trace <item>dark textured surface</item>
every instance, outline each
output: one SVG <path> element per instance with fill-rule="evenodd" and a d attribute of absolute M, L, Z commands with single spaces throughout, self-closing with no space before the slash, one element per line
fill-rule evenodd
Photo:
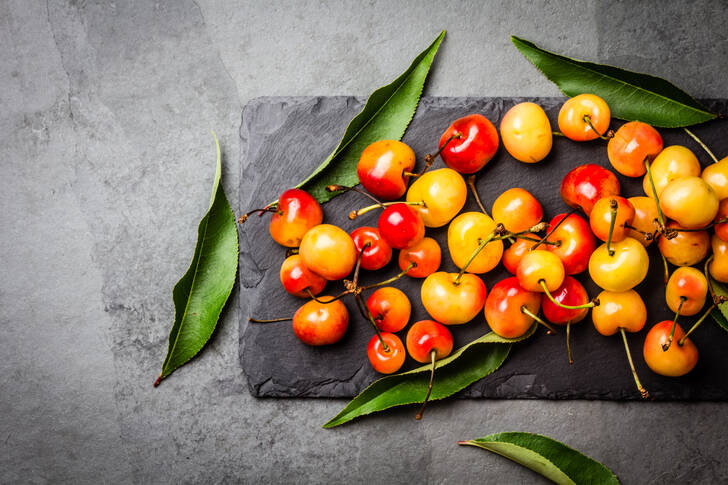
<path fill-rule="evenodd" d="M 347 97 L 319 98 L 258 98 L 245 106 L 241 134 L 243 142 L 241 179 L 247 185 L 252 177 L 258 189 L 241 198 L 240 213 L 261 206 L 311 171 L 325 156 L 327 147 L 334 146 L 347 122 L 361 107 L 362 100 Z M 461 397 L 576 399 L 641 399 L 629 370 L 620 335 L 607 338 L 596 333 L 589 317 L 572 328 L 572 346 L 576 364 L 567 364 L 563 328 L 558 336 L 549 336 L 540 330 L 535 337 L 514 347 L 513 352 L 501 369 L 463 391 Z M 288 323 L 245 325 L 241 340 L 241 360 L 252 394 L 262 397 L 353 397 L 377 377 L 366 357 L 366 344 L 373 334 L 370 326 L 357 311 L 352 298 L 345 299 L 351 317 L 348 333 L 340 343 L 322 348 L 312 348 L 298 342 Z M 642 332 L 629 336 L 635 364 L 644 385 L 657 400 L 728 400 L 728 380 L 723 378 L 728 356 L 724 350 L 725 332 L 710 320 L 693 335 L 701 355 L 695 371 L 680 379 L 659 377 L 648 370 L 641 353 L 645 334 L 653 324 L 673 317 L 665 302 L 661 260 L 655 246 L 649 249 L 651 264 L 649 275 L 637 288 L 648 306 L 648 322 Z M 528 189 L 544 206 L 545 220 L 569 210 L 560 197 L 559 188 L 563 176 L 576 165 L 589 162 L 611 168 L 606 155 L 606 142 L 577 143 L 556 136 L 551 154 L 539 164 L 522 164 L 502 148 L 479 175 L 477 185 L 484 204 L 489 211 L 496 197 L 512 186 Z M 508 108 L 521 101 L 534 101 L 544 107 L 554 127 L 563 98 L 424 98 L 404 138 L 421 160 L 428 151 L 434 151 L 440 135 L 453 119 L 473 112 L 482 113 L 497 125 Z M 260 279 L 261 297 L 252 305 L 251 315 L 264 319 L 293 314 L 303 301 L 287 294 L 280 283 L 278 271 L 286 250 L 273 242 L 267 231 L 267 218 L 255 218 L 245 225 L 241 274 L 244 280 L 254 274 Z M 349 231 L 362 225 L 376 225 L 378 210 L 350 222 L 346 215 L 353 208 L 370 204 L 359 194 L 349 193 L 325 204 L 325 220 Z M 725 121 L 715 121 L 693 129 L 704 142 L 718 153 L 728 152 Z M 428 318 L 419 295 L 422 279 L 401 278 L 395 285 L 409 296 L 413 306 L 412 322 Z M 482 313 L 467 325 L 451 326 L 456 348 L 489 331 Z M 682 130 L 662 130 L 665 146 L 676 144 L 691 147 L 704 165 L 713 162 Z M 447 251 L 447 227 L 427 231 L 443 248 L 443 270 L 456 271 Z M 396 252 L 391 263 L 379 272 L 362 272 L 364 284 L 380 281 L 397 273 Z M 619 175 L 623 196 L 644 195 L 641 178 L 632 179 Z M 501 266 L 482 276 L 488 288 L 510 274 Z M 585 272 L 578 277 L 593 297 L 600 291 Z M 344 289 L 340 282 L 329 282 L 326 294 L 335 294 Z M 718 112 L 726 112 L 726 102 L 713 101 L 706 104 Z M 463 210 L 479 210 L 471 196 Z M 679 320 L 687 330 L 698 316 Z M 406 369 L 419 365 L 408 358 Z M 404 342 L 407 328 L 399 333 Z M 445 166 L 439 160 L 433 168 Z"/>

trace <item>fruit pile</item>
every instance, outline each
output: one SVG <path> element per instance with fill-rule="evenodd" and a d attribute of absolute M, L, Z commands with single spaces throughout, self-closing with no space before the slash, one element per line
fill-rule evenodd
<path fill-rule="evenodd" d="M 643 397 L 648 397 L 634 370 L 625 332 L 640 332 L 647 322 L 647 310 L 641 296 L 633 289 L 646 277 L 650 260 L 646 248 L 654 242 L 664 262 L 666 302 L 676 318 L 655 324 L 647 333 L 642 350 L 645 361 L 656 374 L 678 377 L 691 371 L 698 361 L 698 351 L 689 336 L 724 299 L 714 294 L 709 278 L 728 283 L 728 157 L 703 169 L 695 155 L 686 146 L 664 146 L 660 132 L 642 122 L 628 122 L 612 133 L 609 106 L 597 96 L 586 94 L 566 100 L 558 116 L 559 132 L 554 132 L 544 110 L 535 103 L 518 103 L 503 116 L 499 130 L 485 117 L 476 113 L 456 120 L 441 134 L 438 153 L 426 156 L 423 170 L 415 172 L 416 158 L 410 146 L 395 140 L 378 140 L 363 151 L 356 170 L 363 189 L 330 185 L 328 191 L 355 191 L 373 200 L 373 205 L 351 212 L 350 219 L 378 210 L 377 227 L 361 226 L 349 234 L 339 227 L 323 223 L 323 210 L 313 197 L 301 189 L 286 190 L 275 203 L 241 217 L 242 223 L 253 213 L 271 212 L 270 234 L 277 243 L 290 249 L 280 269 L 280 280 L 287 293 L 307 300 L 291 318 L 295 335 L 307 345 L 333 345 L 345 335 L 350 319 L 342 299 L 352 297 L 362 317 L 372 325 L 373 333 L 366 352 L 373 368 L 384 375 L 399 371 L 408 355 L 417 362 L 433 364 L 451 353 L 454 341 L 448 326 L 468 323 L 483 311 L 491 330 L 504 338 L 517 338 L 527 333 L 535 323 L 545 326 L 549 333 L 556 333 L 554 325 L 564 325 L 570 363 L 569 326 L 586 318 L 590 308 L 595 329 L 604 336 L 621 334 L 637 388 Z M 497 196 L 489 216 L 478 197 L 473 178 L 496 154 L 500 143 L 513 158 L 525 163 L 538 163 L 551 152 L 554 134 L 578 142 L 605 139 L 608 159 L 615 170 L 626 177 L 643 177 L 644 196 L 623 197 L 615 173 L 594 163 L 574 167 L 561 181 L 561 197 L 573 210 L 544 221 L 541 203 L 525 189 L 514 187 Z M 415 322 L 407 330 L 404 344 L 398 334 L 408 326 L 412 307 L 408 295 L 391 285 L 401 277 L 422 279 L 419 298 L 431 319 Z M 377 271 L 388 265 L 396 249 L 401 274 L 370 285 L 359 284 L 360 271 Z M 426 236 L 426 228 L 446 227 L 449 258 L 461 271 L 454 273 L 439 271 L 443 251 L 435 239 Z M 481 276 L 502 263 L 511 275 L 487 290 Z M 603 291 L 592 297 L 574 276 L 585 271 Z M 699 314 L 709 298 L 709 308 L 686 333 L 678 322 L 679 317 Z M 470 187 L 481 212 L 462 212 Z M 333 295 L 321 296 L 328 282 L 343 280 L 343 289 Z M 447 167 L 431 168 L 439 156 Z M 693 267 L 705 260 L 705 272 Z M 667 262 L 678 267 L 670 275 Z"/>

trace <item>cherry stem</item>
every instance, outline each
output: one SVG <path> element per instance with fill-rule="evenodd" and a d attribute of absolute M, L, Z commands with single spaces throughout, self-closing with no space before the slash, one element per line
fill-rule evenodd
<path fill-rule="evenodd" d="M 666 286 L 669 280 L 669 272 L 667 260 L 664 255 L 661 251 L 658 251 L 660 254 L 663 263 L 664 277 L 664 283 Z"/>
<path fill-rule="evenodd" d="M 428 390 L 424 400 L 420 408 L 415 417 L 417 420 L 421 420 L 427 403 L 431 394 L 434 378 L 436 366 L 436 350 L 434 349 L 430 351 L 431 365 L 431 371 L 430 378 L 428 386 Z"/>
<path fill-rule="evenodd" d="M 546 332 L 550 335 L 556 334 L 556 330 L 542 319 L 532 312 L 524 305 L 521 308 L 521 312 L 531 317 L 537 322 L 547 328 L 548 332 Z"/>
<path fill-rule="evenodd" d="M 403 271 L 392 277 L 380 282 L 365 286 L 361 287 L 361 290 L 369 290 L 369 289 L 386 285 L 395 281 L 406 275 L 411 269 L 417 266 L 416 262 L 412 261 Z"/>
<path fill-rule="evenodd" d="M 636 386 L 641 395 L 644 400 L 650 397 L 648 392 L 642 385 L 635 369 L 631 353 L 629 347 L 625 330 L 622 326 L 619 329 L 622 336 L 623 341 L 629 364 Z"/>
<path fill-rule="evenodd" d="M 479 207 L 482 212 L 487 215 L 487 212 L 484 207 L 479 196 L 477 189 L 475 185 L 476 175 L 472 173 L 467 179 L 467 183 L 470 188 Z"/>
<path fill-rule="evenodd" d="M 389 206 L 396 204 L 403 204 L 413 206 L 425 206 L 424 201 L 393 201 L 391 202 L 387 202 L 381 203 L 374 205 L 368 206 L 358 210 L 351 212 L 348 217 L 352 220 L 359 216 L 378 208 L 382 208 L 383 209 Z"/>
<path fill-rule="evenodd" d="M 249 320 L 250 323 L 273 323 L 287 321 L 291 321 L 293 317 L 284 317 L 272 319 L 256 319 L 251 317 Z"/>
<path fill-rule="evenodd" d="M 562 133 L 557 131 L 552 131 L 552 134 L 555 136 L 561 137 L 565 137 L 567 136 Z"/>
<path fill-rule="evenodd" d="M 722 224 L 728 222 L 728 218 L 722 218 L 718 220 L 711 223 L 704 227 L 700 228 L 691 228 L 693 229 L 685 228 L 670 228 L 670 231 L 679 232 L 698 232 L 707 230 L 713 227 L 718 224 Z"/>
<path fill-rule="evenodd" d="M 548 233 L 529 250 L 534 250 L 540 245 L 546 242 L 548 238 L 561 224 L 578 210 L 577 208 L 572 208 L 572 210 L 567 213 L 566 216 L 561 219 L 554 227 L 550 229 Z"/>
<path fill-rule="evenodd" d="M 605 134 L 600 134 L 593 124 L 592 119 L 591 121 L 591 116 L 587 114 L 583 118 L 584 122 L 588 125 L 591 130 L 595 133 L 603 140 L 608 140 L 614 137 L 614 132 L 610 130 Z"/>
<path fill-rule="evenodd" d="M 677 342 L 679 346 L 684 346 L 685 341 L 692 332 L 698 328 L 707 317 L 717 306 L 714 302 L 703 315 L 699 319 L 688 331 L 681 339 Z"/>
<path fill-rule="evenodd" d="M 570 366 L 571 365 L 573 365 L 574 361 L 573 361 L 571 348 L 570 343 L 570 333 L 571 321 L 568 321 L 566 327 L 566 343 L 567 353 Z"/>
<path fill-rule="evenodd" d="M 608 253 L 610 257 L 614 255 L 615 251 L 611 247 L 611 243 L 613 235 L 613 232 L 616 221 L 618 206 L 616 199 L 610 199 L 610 213 L 611 217 L 608 238 L 606 242 Z"/>
<path fill-rule="evenodd" d="M 353 191 L 367 197 L 380 207 L 384 207 L 381 201 L 380 201 L 369 193 L 354 186 L 350 187 L 345 186 L 341 185 L 333 184 L 327 186 L 325 190 L 328 192 L 340 192 Z"/>
<path fill-rule="evenodd" d="M 697 142 L 708 154 L 713 160 L 716 164 L 718 161 L 717 157 L 713 154 L 713 152 L 702 142 L 703 141 L 688 129 L 687 128 L 683 128 L 685 132 Z"/>
<path fill-rule="evenodd" d="M 358 280 L 360 271 L 361 263 L 365 250 L 372 245 L 371 241 L 367 241 L 362 247 L 358 255 L 353 277 L 352 281 L 352 285 L 355 289 L 358 285 Z"/>
<path fill-rule="evenodd" d="M 687 298 L 681 295 L 680 299 L 680 303 L 674 318 L 673 321 L 670 334 L 666 343 L 662 345 L 663 351 L 667 351 L 671 345 L 674 337 L 674 333 L 677 325 L 677 321 L 680 315 L 681 310 L 683 305 Z"/>
<path fill-rule="evenodd" d="M 540 239 L 535 238 L 514 233 L 511 233 L 495 238 L 496 240 L 511 239 L 513 238 L 526 240 L 540 243 L 541 244 L 553 246 L 560 247 L 562 243 L 560 240 L 555 242 L 549 241 L 543 241 Z"/>
<path fill-rule="evenodd" d="M 460 281 L 463 275 L 466 271 L 468 267 L 477 256 L 484 248 L 496 235 L 498 228 L 489 234 L 486 238 L 479 240 L 479 243 L 476 249 L 471 255 L 456 277 L 453 283 L 457 286 L 460 284 Z"/>
<path fill-rule="evenodd" d="M 440 146 L 437 152 L 431 156 L 433 159 L 440 155 L 441 153 L 446 147 L 453 139 L 461 139 L 463 135 L 462 136 L 462 132 L 457 131 L 450 136 L 442 146 Z"/>
<path fill-rule="evenodd" d="M 238 224 L 242 224 L 246 222 L 250 215 L 257 213 L 261 216 L 267 212 L 277 212 L 277 204 L 273 204 L 260 209 L 255 209 L 248 212 L 240 216 L 238 220 Z"/>
<path fill-rule="evenodd" d="M 364 318 L 371 322 L 375 330 L 376 334 L 380 341 L 383 351 L 389 354 L 390 350 L 382 336 L 379 328 L 369 308 L 365 303 L 361 294 L 356 294 L 355 299 L 360 312 Z"/>
<path fill-rule="evenodd" d="M 724 298 L 726 297 L 720 297 L 716 294 L 714 289 L 713 284 L 712 278 L 709 272 L 709 266 L 711 262 L 714 258 L 714 255 L 711 255 L 706 261 L 704 265 L 704 273 L 707 281 L 710 294 L 712 299 L 716 304 L 720 304 L 721 300 L 725 301 Z"/>
<path fill-rule="evenodd" d="M 625 222 L 624 227 L 626 228 L 636 232 L 640 234 L 644 237 L 645 241 L 649 241 L 653 240 L 655 236 L 652 232 L 648 232 L 640 230 L 633 226 Z"/>
<path fill-rule="evenodd" d="M 569 305 L 563 304 L 555 299 L 547 287 L 545 280 L 541 279 L 539 283 L 544 292 L 551 302 L 560 307 L 565 309 L 574 310 L 591 308 L 597 306 L 599 306 L 600 302 L 597 298 L 585 304 L 579 305 Z"/>
<path fill-rule="evenodd" d="M 655 200 L 658 213 L 659 228 L 661 232 L 665 232 L 665 219 L 659 204 L 659 199 L 654 182 L 651 170 L 649 156 L 644 158 L 644 162 L 646 169 L 652 192 Z"/>

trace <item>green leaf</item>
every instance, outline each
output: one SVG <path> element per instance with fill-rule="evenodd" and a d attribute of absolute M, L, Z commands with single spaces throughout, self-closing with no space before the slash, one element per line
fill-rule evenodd
<path fill-rule="evenodd" d="M 728 301 L 720 304 L 710 314 L 718 325 L 725 330 L 728 331 Z M 728 289 L 724 286 L 716 281 L 711 276 L 707 276 L 710 278 L 710 283 L 716 295 L 719 296 L 728 297 Z"/>
<path fill-rule="evenodd" d="M 168 352 L 163 364 L 161 373 L 155 382 L 155 387 L 176 369 L 190 360 L 202 349 L 213 333 L 222 310 L 232 290 L 235 280 L 238 264 L 238 238 L 235 218 L 220 182 L 221 176 L 221 157 L 219 143 L 215 135 L 217 154 L 216 171 L 209 210 L 199 223 L 197 241 L 191 265 L 173 289 L 173 299 L 175 307 L 175 320 L 170 333 Z"/>
<path fill-rule="evenodd" d="M 415 112 L 431 65 L 446 32 L 442 31 L 430 46 L 417 56 L 407 70 L 391 83 L 378 89 L 371 94 L 361 112 L 351 120 L 338 146 L 318 167 L 315 171 L 297 186 L 307 191 L 320 202 L 325 202 L 339 194 L 327 192 L 326 187 L 332 184 L 351 186 L 359 183 L 356 168 L 361 153 L 369 144 L 382 139 L 401 139 Z"/>
<path fill-rule="evenodd" d="M 536 324 L 523 336 L 516 339 L 506 339 L 491 332 L 466 345 L 448 357 L 436 362 L 436 369 L 430 401 L 445 398 L 465 388 L 474 382 L 490 374 L 499 368 L 505 360 L 513 343 L 526 339 L 536 332 Z M 343 410 L 322 427 L 331 428 L 345 423 L 357 417 L 384 410 L 396 406 L 423 402 L 427 391 L 431 366 L 428 364 L 407 372 L 384 377 L 374 382 L 351 401 L 347 405 Z"/>
<path fill-rule="evenodd" d="M 572 59 L 544 50 L 527 40 L 512 36 L 511 40 L 523 55 L 532 63 L 565 94 L 571 97 L 584 93 L 591 93 L 602 97 L 609 105 L 612 115 L 618 118 L 630 121 L 637 120 L 659 127 L 673 128 L 689 126 L 717 118 L 716 114 L 709 111 L 691 96 L 666 80 L 650 75 L 628 71 L 620 68 Z"/>
<path fill-rule="evenodd" d="M 496 453 L 520 464 L 542 475 L 548 479 L 558 484 L 593 484 L 620 484 L 615 474 L 602 464 L 563 444 L 546 436 L 522 432 L 506 432 L 491 435 L 473 440 L 459 442 L 457 444 L 475 446 Z"/>

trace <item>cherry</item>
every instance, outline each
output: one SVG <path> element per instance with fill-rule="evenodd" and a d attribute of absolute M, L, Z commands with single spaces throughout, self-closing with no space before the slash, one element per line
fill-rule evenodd
<path fill-rule="evenodd" d="M 608 143 L 607 151 L 609 160 L 617 172 L 629 177 L 639 177 L 646 173 L 645 161 L 654 159 L 662 151 L 663 141 L 659 133 L 651 126 L 645 123 L 637 121 L 632 121 L 622 125 Z"/>
<path fill-rule="evenodd" d="M 559 257 L 563 263 L 566 274 L 571 275 L 581 273 L 587 269 L 590 256 L 596 248 L 596 240 L 586 220 L 575 214 L 564 214 L 556 215 L 549 223 L 550 231 L 546 240 L 556 244 L 547 245 L 547 249 Z"/>
<path fill-rule="evenodd" d="M 612 244 L 610 249 L 604 244 L 597 248 L 592 254 L 589 261 L 589 273 L 593 281 L 602 288 L 612 292 L 624 292 L 638 285 L 646 276 L 649 265 L 649 260 L 645 247 L 633 238 L 627 237 L 621 241 Z"/>
<path fill-rule="evenodd" d="M 354 243 L 357 253 L 362 252 L 361 263 L 361 267 L 366 270 L 377 270 L 388 264 L 392 256 L 392 248 L 381 236 L 378 230 L 374 227 L 362 226 L 351 232 L 351 237 Z"/>
<path fill-rule="evenodd" d="M 599 199 L 620 194 L 620 185 L 618 180 L 614 173 L 605 168 L 595 164 L 585 164 L 575 168 L 566 174 L 562 181 L 560 190 L 561 196 L 565 203 L 571 207 L 576 208 L 581 208 L 588 217 L 593 206 Z"/>
<path fill-rule="evenodd" d="M 677 223 L 670 221 L 666 227 L 667 233 L 674 237 L 661 236 L 658 240 L 658 247 L 662 255 L 671 263 L 676 266 L 691 266 L 703 260 L 708 254 L 710 247 L 710 237 L 708 231 L 701 230 L 697 231 L 683 231 L 684 228 Z"/>
<path fill-rule="evenodd" d="M 565 277 L 565 272 L 563 264 L 558 256 L 549 251 L 537 249 L 532 250 L 525 254 L 520 263 L 517 270 L 517 277 L 520 285 L 526 290 L 536 292 L 552 292 L 558 289 L 561 285 Z"/>
<path fill-rule="evenodd" d="M 310 300 L 299 308 L 293 316 L 293 329 L 295 334 L 303 343 L 314 346 L 328 345 L 338 342 L 344 335 L 348 327 L 349 315 L 345 305 L 339 300 L 335 300 L 330 296 L 323 296 L 316 300 Z"/>
<path fill-rule="evenodd" d="M 658 323 L 650 329 L 646 336 L 643 348 L 643 354 L 645 361 L 652 371 L 660 375 L 671 377 L 678 377 L 686 374 L 694 368 L 698 360 L 698 349 L 690 339 L 685 339 L 685 333 L 679 324 L 675 325 L 674 336 L 678 343 L 665 348 L 672 332 L 673 322 L 668 319 Z"/>
<path fill-rule="evenodd" d="M 463 174 L 475 173 L 486 165 L 494 157 L 499 145 L 498 134 L 493 124 L 485 117 L 479 114 L 471 114 L 456 120 L 446 129 L 441 138 L 439 144 L 441 152 L 440 156 L 449 167 Z"/>
<path fill-rule="evenodd" d="M 487 215 L 480 212 L 466 212 L 457 216 L 448 227 L 448 247 L 452 261 L 460 269 L 467 267 L 467 271 L 479 274 L 488 272 L 497 266 L 503 253 L 503 244 L 501 240 L 493 240 L 497 224 Z"/>
<path fill-rule="evenodd" d="M 383 239 L 392 247 L 398 249 L 402 249 L 413 246 L 423 239 L 425 231 L 425 227 L 422 218 L 417 211 L 408 205 L 403 203 L 396 203 L 385 208 L 378 220 L 378 230 Z"/>
<path fill-rule="evenodd" d="M 485 318 L 492 331 L 504 338 L 518 338 L 525 334 L 531 327 L 539 311 L 541 300 L 539 294 L 522 288 L 516 277 L 509 277 L 495 284 L 485 301 L 484 310 Z"/>
<path fill-rule="evenodd" d="M 600 199 L 594 206 L 590 215 L 590 226 L 595 236 L 603 241 L 606 241 L 609 248 L 609 241 L 616 242 L 623 240 L 627 235 L 629 230 L 628 227 L 632 224 L 635 214 L 635 210 L 631 203 L 628 199 L 620 196 L 611 196 L 609 197 Z"/>
<path fill-rule="evenodd" d="M 485 285 L 479 277 L 473 274 L 463 273 L 458 273 L 435 272 L 428 276 L 424 281 L 421 288 L 421 298 L 423 305 L 432 318 L 446 325 L 454 325 L 466 323 L 473 319 L 483 307 L 487 293 Z"/>
<path fill-rule="evenodd" d="M 718 212 L 714 221 L 715 225 L 714 227 L 715 233 L 719 238 L 725 241 L 728 241 L 728 222 L 718 222 L 721 221 L 728 221 L 728 199 L 724 199 L 720 201 L 719 208 Z"/>
<path fill-rule="evenodd" d="M 708 284 L 705 275 L 700 271 L 695 268 L 689 267 L 680 267 L 675 270 L 670 277 L 666 286 L 666 302 L 671 311 L 677 314 L 688 316 L 696 315 L 704 306 L 708 290 Z"/>
<path fill-rule="evenodd" d="M 524 102 L 513 106 L 504 116 L 500 125 L 500 131 L 504 146 L 510 155 L 517 160 L 526 163 L 536 163 L 544 159 L 551 152 L 553 134 L 549 120 L 545 112 L 539 105 L 529 102 Z"/>
<path fill-rule="evenodd" d="M 416 159 L 413 150 L 405 143 L 395 140 L 380 140 L 369 145 L 362 152 L 357 167 L 357 175 L 363 187 L 374 196 L 386 200 L 395 200 L 400 198 L 405 194 L 409 180 L 408 174 L 414 169 Z"/>
<path fill-rule="evenodd" d="M 711 241 L 713 256 L 708 265 L 710 275 L 716 280 L 722 283 L 728 283 L 728 243 L 720 239 L 717 235 L 713 235 Z"/>
<path fill-rule="evenodd" d="M 658 216 L 657 205 L 654 199 L 646 196 L 637 196 L 628 198 L 634 209 L 634 217 L 627 234 L 630 237 L 634 238 L 646 247 L 650 245 L 654 239 L 653 234 L 656 228 L 654 221 L 658 220 Z"/>
<path fill-rule="evenodd" d="M 714 190 L 719 199 L 722 200 L 728 198 L 728 157 L 726 157 L 717 162 L 712 164 L 703 169 L 701 176 Z"/>
<path fill-rule="evenodd" d="M 607 132 L 611 119 L 610 109 L 603 99 L 593 94 L 580 94 L 568 100 L 563 104 L 558 116 L 559 129 L 563 135 L 574 141 L 590 141 L 603 136 Z"/>
<path fill-rule="evenodd" d="M 411 313 L 411 304 L 409 298 L 399 289 L 392 287 L 383 287 L 378 289 L 369 296 L 366 303 L 367 307 L 371 313 L 379 329 L 384 332 L 397 332 L 404 328 L 408 323 Z"/>
<path fill-rule="evenodd" d="M 503 224 L 506 230 L 516 233 L 528 230 L 540 222 L 543 216 L 543 210 L 541 205 L 535 197 L 529 192 L 521 188 L 511 188 L 502 193 L 494 202 L 492 210 L 493 218 L 495 221 Z"/>
<path fill-rule="evenodd" d="M 343 278 L 351 272 L 356 264 L 358 253 L 351 237 L 339 227 L 328 224 L 321 224 L 310 229 L 304 236 L 300 243 L 299 253 L 303 262 L 308 269 L 328 280 L 338 280 Z"/>
<path fill-rule="evenodd" d="M 678 222 L 682 227 L 690 229 L 704 228 L 714 220 L 718 211 L 719 203 L 718 197 L 712 187 L 701 178 L 696 176 L 688 176 L 674 180 L 665 186 L 659 196 L 659 205 L 664 215 Z"/>
<path fill-rule="evenodd" d="M 583 285 L 577 280 L 570 276 L 566 276 L 561 286 L 555 290 L 551 296 L 545 293 L 541 296 L 541 304 L 545 318 L 552 323 L 562 325 L 566 324 L 566 344 L 569 363 L 573 365 L 570 342 L 570 328 L 571 324 L 579 322 L 585 318 L 588 312 L 589 297 Z"/>
<path fill-rule="evenodd" d="M 439 269 L 441 262 L 441 248 L 435 239 L 428 237 L 424 237 L 420 242 L 399 252 L 398 263 L 401 270 L 404 271 L 413 263 L 416 265 L 407 271 L 407 276 L 418 278 L 425 278 Z"/>
<path fill-rule="evenodd" d="M 524 255 L 528 253 L 530 249 L 538 243 L 534 240 L 542 239 L 536 233 L 527 233 L 523 235 L 529 239 L 523 238 L 518 238 L 503 252 L 502 259 L 503 265 L 510 273 L 515 275 L 518 267 Z M 554 246 L 546 246 L 550 248 Z"/>
<path fill-rule="evenodd" d="M 398 336 L 389 332 L 381 332 L 380 336 L 374 335 L 370 340 L 367 347 L 367 355 L 370 362 L 375 371 L 384 374 L 391 374 L 398 371 L 402 366 L 406 357 L 406 353 L 404 345 Z M 386 351 L 382 344 L 383 340 L 386 345 Z"/>
<path fill-rule="evenodd" d="M 467 186 L 462 176 L 457 172 L 449 168 L 443 168 L 424 173 L 412 184 L 407 192 L 406 200 L 411 203 L 421 203 L 416 208 L 423 220 L 426 227 L 440 227 L 445 225 L 455 217 L 465 204 L 467 195 Z"/>
<path fill-rule="evenodd" d="M 664 148 L 656 157 L 650 167 L 656 192 L 659 198 L 662 191 L 668 184 L 674 180 L 688 176 L 700 176 L 701 170 L 700 163 L 692 151 L 683 146 L 675 145 Z M 643 180 L 643 190 L 648 197 L 654 198 L 654 196 L 648 176 L 646 174 Z"/>
<path fill-rule="evenodd" d="M 283 286 L 286 291 L 291 294 L 298 297 L 306 298 L 312 295 L 318 295 L 324 288 L 326 284 L 326 279 L 309 270 L 305 265 L 300 255 L 294 254 L 285 259 L 280 270 L 280 279 Z"/>

